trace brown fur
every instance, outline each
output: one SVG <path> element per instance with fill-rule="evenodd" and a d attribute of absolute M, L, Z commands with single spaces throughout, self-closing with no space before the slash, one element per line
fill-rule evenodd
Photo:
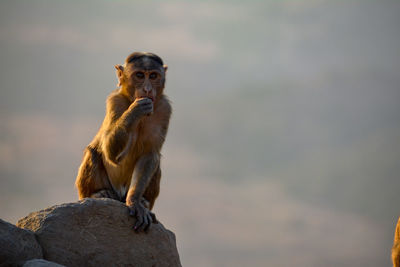
<path fill-rule="evenodd" d="M 397 224 L 394 237 L 394 243 L 392 249 L 392 258 L 393 266 L 396 267 L 400 267 L 400 219 L 399 217 Z"/>
<path fill-rule="evenodd" d="M 150 57 L 154 54 L 144 53 L 135 53 L 140 57 L 135 61 L 125 62 L 124 66 L 116 65 L 117 75 L 121 88 L 117 89 L 110 94 L 107 100 L 106 115 L 99 131 L 84 152 L 83 160 L 79 169 L 76 184 L 80 199 L 88 197 L 107 197 L 126 202 L 128 206 L 132 207 L 140 200 L 148 203 L 148 208 L 152 209 L 159 192 L 161 175 L 160 164 L 160 152 L 167 133 L 170 116 L 172 111 L 169 101 L 163 93 L 166 68 Z M 139 106 L 141 100 L 147 97 L 152 99 L 152 112 L 140 108 L 146 104 L 149 108 L 149 103 Z M 135 73 L 142 72 L 144 79 Z M 130 55 L 127 60 L 133 57 Z"/>

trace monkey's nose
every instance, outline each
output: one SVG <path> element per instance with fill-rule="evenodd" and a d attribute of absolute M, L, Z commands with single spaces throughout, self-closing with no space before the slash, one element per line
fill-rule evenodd
<path fill-rule="evenodd" d="M 144 86 L 144 91 L 148 94 L 150 91 L 151 93 L 152 87 L 151 86 Z"/>

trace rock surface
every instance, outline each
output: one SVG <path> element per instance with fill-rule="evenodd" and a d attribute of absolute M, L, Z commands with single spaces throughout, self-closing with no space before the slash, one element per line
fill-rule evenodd
<path fill-rule="evenodd" d="M 26 261 L 22 267 L 64 267 L 66 266 L 62 265 L 56 263 L 41 259 L 35 259 L 27 261 Z"/>
<path fill-rule="evenodd" d="M 125 204 L 111 199 L 85 199 L 78 202 L 54 206 L 44 210 L 32 213 L 18 222 L 17 226 L 34 232 L 43 250 L 44 259 L 68 266 L 181 266 L 178 253 L 174 234 L 163 227 L 161 223 L 151 225 L 149 233 L 137 233 L 132 229 L 135 219 L 128 215 L 128 209 Z"/>
<path fill-rule="evenodd" d="M 19 228 L 14 225 L 4 221 L 0 219 L 0 266 L 13 266 L 22 265 L 24 261 L 37 258 L 43 258 L 42 250 L 34 235 L 31 231 L 24 230 Z"/>

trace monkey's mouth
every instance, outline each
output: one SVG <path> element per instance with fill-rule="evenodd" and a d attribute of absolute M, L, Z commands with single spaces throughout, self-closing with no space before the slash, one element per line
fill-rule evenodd
<path fill-rule="evenodd" d="M 148 98 L 153 101 L 151 102 L 154 102 L 154 97 L 152 96 L 146 96 L 143 98 Z"/>
<path fill-rule="evenodd" d="M 154 97 L 153 96 L 149 96 L 145 95 L 147 96 L 139 96 L 135 98 L 138 99 L 142 99 L 147 98 L 153 101 L 151 102 L 154 102 Z"/>

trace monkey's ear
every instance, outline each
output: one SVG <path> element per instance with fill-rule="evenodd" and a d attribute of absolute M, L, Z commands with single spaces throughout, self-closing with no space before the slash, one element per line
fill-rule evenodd
<path fill-rule="evenodd" d="M 121 86 L 122 82 L 123 73 L 124 69 L 123 66 L 119 65 L 115 65 L 117 78 L 118 78 L 118 83 L 117 85 L 118 87 Z"/>
<path fill-rule="evenodd" d="M 164 71 L 166 74 L 168 67 L 167 65 L 163 65 Z"/>

